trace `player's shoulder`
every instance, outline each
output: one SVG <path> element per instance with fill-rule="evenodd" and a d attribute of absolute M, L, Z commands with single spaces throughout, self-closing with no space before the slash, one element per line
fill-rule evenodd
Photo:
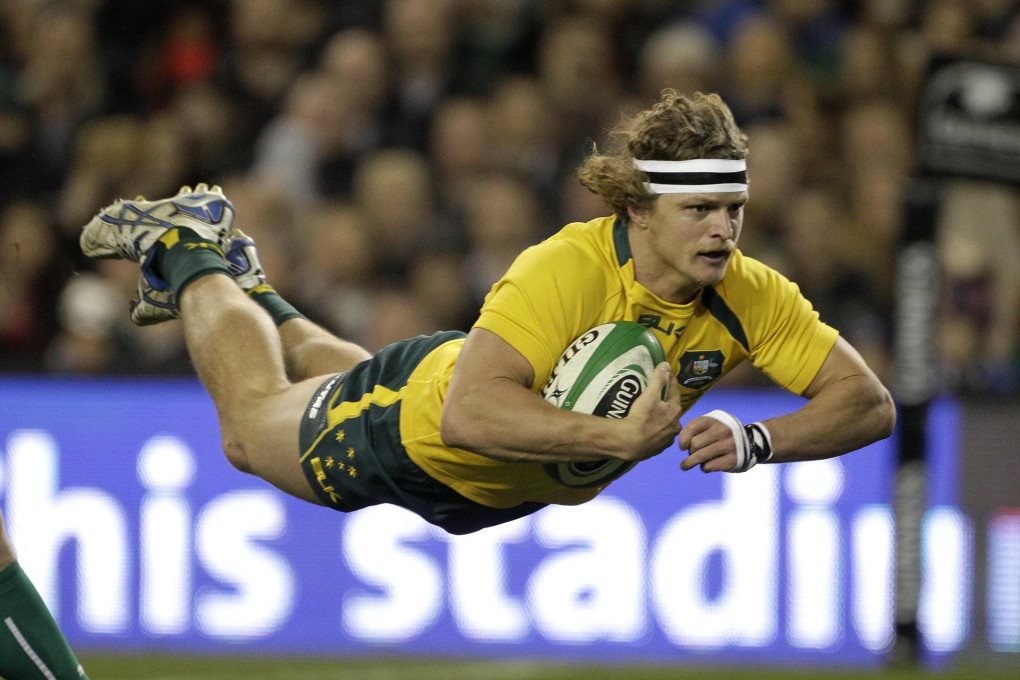
<path fill-rule="evenodd" d="M 532 257 L 554 257 L 562 264 L 573 260 L 588 262 L 595 260 L 604 260 L 612 256 L 615 217 L 604 217 L 585 222 L 568 223 L 553 235 L 528 249 Z"/>
<path fill-rule="evenodd" d="M 758 259 L 747 255 L 738 249 L 734 252 L 728 265 L 726 274 L 718 287 L 723 291 L 730 291 L 737 293 L 744 291 L 766 293 L 770 291 L 778 291 L 787 287 L 791 283 L 782 273 Z"/>
<path fill-rule="evenodd" d="M 774 315 L 780 310 L 788 309 L 799 304 L 803 297 L 798 286 L 776 269 L 758 259 L 745 255 L 739 250 L 734 252 L 723 280 L 704 295 L 704 301 L 716 304 L 724 304 L 738 318 L 748 320 Z"/>
<path fill-rule="evenodd" d="M 600 248 L 613 241 L 614 232 L 617 228 L 617 218 L 613 216 L 607 216 L 584 222 L 572 222 L 565 225 L 550 239 L 565 244 L 569 244 L 579 248 L 592 247 Z"/>

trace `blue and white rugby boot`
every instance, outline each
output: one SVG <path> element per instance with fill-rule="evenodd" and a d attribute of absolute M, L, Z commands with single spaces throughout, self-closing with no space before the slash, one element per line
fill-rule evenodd
<path fill-rule="evenodd" d="M 197 184 L 194 189 L 185 185 L 175 197 L 151 201 L 140 197 L 134 200 L 119 200 L 103 209 L 83 228 L 79 241 L 83 253 L 90 258 L 123 259 L 141 263 L 159 239 L 174 228 L 188 228 L 200 238 L 213 243 L 222 250 L 232 226 L 235 210 L 218 186 L 209 187 L 205 184 Z"/>
<path fill-rule="evenodd" d="M 213 243 L 221 252 L 233 222 L 234 208 L 218 186 L 199 184 L 194 187 L 184 186 L 175 197 L 151 201 L 139 197 L 134 200 L 119 200 L 102 210 L 84 227 L 79 240 L 83 253 L 92 258 L 120 258 L 140 262 L 142 266 L 138 287 L 138 300 L 132 301 L 130 314 L 132 322 L 139 326 L 150 325 L 177 318 L 179 313 L 173 292 L 164 280 L 153 270 L 152 259 L 155 244 L 172 230 L 180 228 L 188 229 L 200 239 Z"/>
<path fill-rule="evenodd" d="M 179 318 L 180 315 L 175 296 L 166 283 L 162 281 L 162 288 L 156 288 L 146 277 L 146 272 L 143 271 L 139 278 L 138 287 L 138 299 L 130 301 L 130 319 L 136 326 L 148 326 Z"/>
<path fill-rule="evenodd" d="M 232 275 L 239 286 L 247 293 L 258 292 L 264 290 L 273 290 L 268 283 L 264 270 L 259 260 L 254 240 L 239 229 L 234 228 L 230 233 L 227 245 L 226 256 Z"/>

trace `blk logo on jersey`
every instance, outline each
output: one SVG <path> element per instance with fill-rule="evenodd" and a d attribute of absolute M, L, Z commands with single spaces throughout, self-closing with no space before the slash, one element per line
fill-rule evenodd
<path fill-rule="evenodd" d="M 637 323 L 651 329 L 657 330 L 667 336 L 671 336 L 679 338 L 687 326 L 680 326 L 675 322 L 671 321 L 665 322 L 660 315 L 652 314 L 640 314 L 637 319 Z"/>

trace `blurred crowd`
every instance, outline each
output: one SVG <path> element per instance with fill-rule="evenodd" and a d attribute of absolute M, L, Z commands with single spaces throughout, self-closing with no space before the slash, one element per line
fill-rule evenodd
<path fill-rule="evenodd" d="M 741 247 L 796 280 L 822 315 L 854 343 L 885 378 L 889 378 L 895 256 L 903 225 L 903 190 L 915 166 L 917 91 L 933 54 L 966 55 L 1020 64 L 1020 13 L 1014 0 L 4 0 L 0 5 L 0 372 L 190 374 L 179 323 L 139 329 L 128 322 L 128 302 L 135 294 L 137 266 L 84 260 L 76 247 L 80 227 L 115 197 L 163 197 L 198 181 L 220 184 L 237 208 L 237 225 L 254 237 L 272 283 L 313 320 L 370 348 L 419 333 L 469 327 L 486 292 L 519 251 L 568 223 L 605 215 L 607 210 L 575 180 L 574 167 L 623 116 L 651 105 L 662 88 L 720 92 L 751 139 L 751 195 Z M 1020 350 L 1020 211 L 1016 189 L 956 180 L 945 185 L 938 241 L 943 266 L 937 340 L 943 389 L 968 392 L 1016 392 Z"/>

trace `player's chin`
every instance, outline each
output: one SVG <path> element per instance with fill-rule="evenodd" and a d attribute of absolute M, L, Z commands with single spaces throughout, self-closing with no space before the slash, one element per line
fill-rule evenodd
<path fill-rule="evenodd" d="M 728 259 L 720 261 L 712 260 L 704 262 L 705 258 L 699 258 L 700 261 L 698 281 L 703 286 L 715 285 L 721 282 L 724 277 L 727 270 Z"/>

